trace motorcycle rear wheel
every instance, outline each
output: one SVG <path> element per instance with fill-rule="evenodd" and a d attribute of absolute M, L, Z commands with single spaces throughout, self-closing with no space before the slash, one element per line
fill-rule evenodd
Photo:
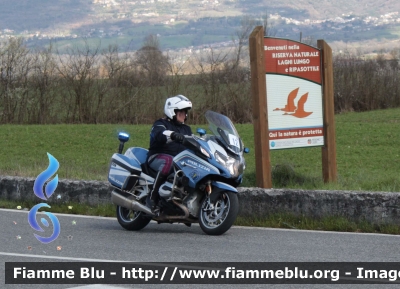
<path fill-rule="evenodd" d="M 132 231 L 137 231 L 142 229 L 147 226 L 151 220 L 152 219 L 147 216 L 146 217 L 144 212 L 135 211 L 119 206 L 117 206 L 116 211 L 117 219 L 119 223 L 124 229 Z"/>
<path fill-rule="evenodd" d="M 199 214 L 199 223 L 201 228 L 206 234 L 211 235 L 220 235 L 226 232 L 233 224 L 236 219 L 239 209 L 239 204 L 237 194 L 229 191 L 222 191 L 219 195 L 215 202 L 212 204 L 209 197 L 207 197 L 203 200 Z"/>

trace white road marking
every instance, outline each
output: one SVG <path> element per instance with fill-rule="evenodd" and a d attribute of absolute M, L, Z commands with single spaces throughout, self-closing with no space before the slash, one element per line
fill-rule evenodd
<path fill-rule="evenodd" d="M 128 260 L 119 260 L 103 259 L 81 258 L 70 257 L 56 256 L 43 255 L 27 254 L 16 253 L 0 252 L 0 255 L 7 256 L 17 257 L 36 258 L 50 259 L 61 260 L 75 261 L 96 262 L 103 262 L 126 263 L 131 263 L 147 265 L 163 267 L 169 267 L 176 266 L 176 264 L 167 263 L 153 262 L 134 261 Z M 209 267 L 203 266 L 197 266 L 181 265 L 180 268 L 197 269 L 220 269 L 218 268 Z M 174 270 L 176 271 L 177 266 Z M 14 261 L 17 262 L 19 261 Z"/>
<path fill-rule="evenodd" d="M 83 218 L 101 219 L 112 220 L 116 221 L 116 217 L 105 217 L 99 216 L 83 215 L 73 214 L 55 213 L 51 213 L 58 216 L 74 217 Z M 30 212 L 28 211 L 23 210 L 7 209 L 1 209 L 0 207 L 0 212 L 2 211 L 9 212 L 26 213 L 26 214 Z M 37 212 L 40 213 L 44 213 L 42 212 Z"/>
<path fill-rule="evenodd" d="M 31 258 L 35 258 L 52 259 L 63 260 L 93 262 L 135 262 L 133 261 L 128 261 L 104 259 L 81 258 L 70 257 L 56 256 L 43 255 L 27 254 L 16 253 L 0 252 L 0 255 L 9 256 L 13 256 Z"/>
<path fill-rule="evenodd" d="M 92 284 L 94 285 L 90 285 L 75 287 L 71 287 L 68 289 L 115 289 L 128 288 L 126 287 L 119 287 L 107 285 L 101 284 Z M 132 288 L 131 286 L 130 288 Z"/>

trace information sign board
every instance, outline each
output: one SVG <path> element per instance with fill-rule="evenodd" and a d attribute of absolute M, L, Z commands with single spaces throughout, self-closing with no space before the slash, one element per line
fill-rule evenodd
<path fill-rule="evenodd" d="M 321 51 L 311 46 L 291 40 L 266 37 L 264 40 L 264 51 L 268 115 L 269 135 L 269 145 L 270 149 L 279 149 L 303 147 L 324 146 L 323 107 L 321 64 Z"/>

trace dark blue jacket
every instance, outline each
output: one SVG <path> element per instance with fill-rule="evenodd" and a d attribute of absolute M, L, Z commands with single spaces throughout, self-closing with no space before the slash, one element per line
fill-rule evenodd
<path fill-rule="evenodd" d="M 163 118 L 158 120 L 154 123 L 150 133 L 150 146 L 148 155 L 148 159 L 152 155 L 160 153 L 168 154 L 174 156 L 175 156 L 186 148 L 180 143 L 171 140 L 170 137 L 164 134 L 164 131 L 171 131 L 179 133 L 190 136 L 193 133 L 189 125 L 183 124 L 177 122 L 168 118 Z"/>

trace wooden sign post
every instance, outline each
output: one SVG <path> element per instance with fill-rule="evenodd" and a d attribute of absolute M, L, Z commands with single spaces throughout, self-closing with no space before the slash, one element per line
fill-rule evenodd
<path fill-rule="evenodd" d="M 322 167 L 324 182 L 336 182 L 337 180 L 336 146 L 335 128 L 334 111 L 333 75 L 332 56 L 332 51 L 331 49 L 324 40 L 318 40 L 317 43 L 318 47 L 321 51 L 322 55 L 323 81 L 324 110 L 325 145 L 322 149 Z"/>
<path fill-rule="evenodd" d="M 253 31 L 249 39 L 250 57 L 252 84 L 254 136 L 255 143 L 257 187 L 272 188 L 270 157 L 270 150 L 322 146 L 322 154 L 323 176 L 325 182 L 336 181 L 336 150 L 334 117 L 332 55 L 330 47 L 322 40 L 318 40 L 318 49 L 300 42 L 280 38 L 264 37 L 262 27 L 258 26 Z"/>
<path fill-rule="evenodd" d="M 269 145 L 268 128 L 268 114 L 266 94 L 266 83 L 263 45 L 264 37 L 263 26 L 257 26 L 250 35 L 249 41 L 251 76 L 252 97 L 254 136 L 256 163 L 256 183 L 257 187 L 266 188 L 271 188 L 272 186 Z"/>

